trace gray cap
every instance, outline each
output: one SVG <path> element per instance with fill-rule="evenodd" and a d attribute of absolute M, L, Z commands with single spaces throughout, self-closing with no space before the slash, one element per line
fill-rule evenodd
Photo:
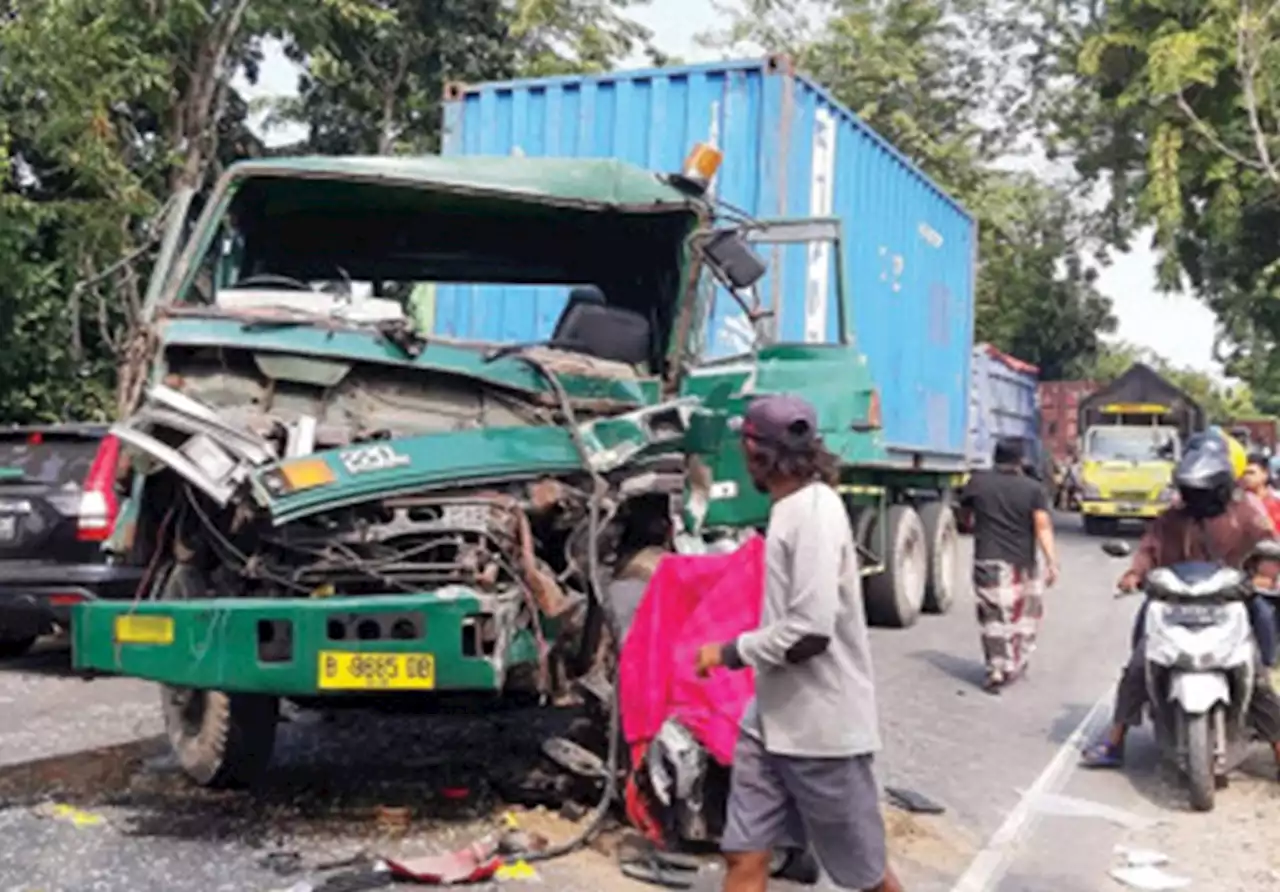
<path fill-rule="evenodd" d="M 816 411 L 810 403 L 797 395 L 789 394 L 773 394 L 757 397 L 751 401 L 746 410 L 742 426 L 742 436 L 794 450 L 807 448 L 819 440 Z"/>

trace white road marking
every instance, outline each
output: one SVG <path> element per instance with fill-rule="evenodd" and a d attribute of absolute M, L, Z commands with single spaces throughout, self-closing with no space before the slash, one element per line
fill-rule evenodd
<path fill-rule="evenodd" d="M 1078 765 L 1081 747 L 1087 740 L 1092 726 L 1108 708 L 1112 699 L 1111 685 L 1090 710 L 1021 798 L 952 888 L 952 892 L 992 892 L 1013 864 L 1019 844 L 1038 816 L 1036 809 L 1037 800 L 1044 795 L 1058 792 Z"/>

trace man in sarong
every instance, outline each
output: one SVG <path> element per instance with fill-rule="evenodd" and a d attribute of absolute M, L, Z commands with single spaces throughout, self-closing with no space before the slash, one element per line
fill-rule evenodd
<path fill-rule="evenodd" d="M 1043 485 L 1022 473 L 1023 458 L 1021 441 L 1007 438 L 996 445 L 993 470 L 974 472 L 960 497 L 961 506 L 973 515 L 975 555 L 973 577 L 986 671 L 984 689 L 994 695 L 1024 672 L 1034 648 L 1043 610 L 1043 591 L 1057 581 L 1058 564 L 1050 509 Z M 1038 550 L 1044 553 L 1043 564 L 1038 559 Z"/>

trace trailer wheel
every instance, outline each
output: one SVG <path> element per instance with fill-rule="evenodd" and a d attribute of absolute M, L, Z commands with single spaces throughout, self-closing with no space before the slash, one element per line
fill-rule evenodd
<path fill-rule="evenodd" d="M 264 773 L 271 759 L 278 723 L 278 698 L 262 695 L 238 694 L 161 685 L 161 705 L 167 736 L 180 765 L 186 774 L 199 785 L 214 788 L 230 788 L 250 785 Z M 197 570 L 185 564 L 173 564 L 161 574 L 157 594 L 159 600 L 186 600 L 202 597 L 205 588 Z"/>
<path fill-rule="evenodd" d="M 924 504 L 919 511 L 928 545 L 928 571 L 923 602 L 923 611 L 933 614 L 945 614 L 954 603 L 961 582 L 960 569 L 959 540 L 955 513 L 947 502 L 941 500 Z"/>
<path fill-rule="evenodd" d="M 919 515 L 912 507 L 905 505 L 892 505 L 883 516 L 870 525 L 868 546 L 874 548 L 882 524 L 887 524 L 886 553 L 882 555 L 884 571 L 866 578 L 864 592 L 869 620 L 875 624 L 904 629 L 914 624 L 923 606 L 928 572 L 928 543 L 924 526 Z"/>

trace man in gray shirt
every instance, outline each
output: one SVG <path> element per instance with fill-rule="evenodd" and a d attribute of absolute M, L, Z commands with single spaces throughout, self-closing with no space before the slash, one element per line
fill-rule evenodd
<path fill-rule="evenodd" d="M 720 667 L 755 670 L 756 696 L 746 709 L 732 770 L 732 785 L 722 846 L 728 863 L 725 892 L 766 892 L 772 850 L 810 846 L 831 878 L 840 888 L 873 892 L 901 892 L 902 886 L 887 865 L 884 828 L 872 759 L 880 744 L 868 636 L 855 546 L 845 506 L 835 490 L 836 458 L 821 444 L 814 408 L 797 396 L 771 395 L 752 400 L 743 419 L 742 444 L 753 483 L 773 501 L 767 534 L 764 603 L 760 628 L 731 641 L 705 644 L 698 654 L 698 670 L 703 676 Z"/>

